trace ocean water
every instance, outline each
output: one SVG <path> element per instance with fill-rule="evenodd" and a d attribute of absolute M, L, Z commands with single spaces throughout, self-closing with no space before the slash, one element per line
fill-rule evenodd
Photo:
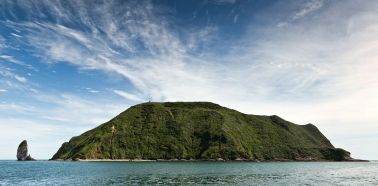
<path fill-rule="evenodd" d="M 0 161 L 0 185 L 378 185 L 378 162 L 270 162 L 165 162 L 75 162 L 41 161 L 22 162 L 12 161 Z"/>

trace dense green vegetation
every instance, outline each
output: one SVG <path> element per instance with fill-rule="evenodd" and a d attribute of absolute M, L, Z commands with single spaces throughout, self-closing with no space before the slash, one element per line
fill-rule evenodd
<path fill-rule="evenodd" d="M 216 159 L 233 160 L 237 159 L 254 160 L 344 160 L 349 159 L 349 152 L 342 149 L 334 148 L 328 139 L 312 124 L 298 125 L 288 122 L 277 116 L 267 116 L 249 115 L 208 102 L 174 102 L 158 103 L 150 102 L 133 106 L 109 121 L 79 136 L 73 138 L 68 142 L 64 143 L 52 159 L 175 159 Z"/>

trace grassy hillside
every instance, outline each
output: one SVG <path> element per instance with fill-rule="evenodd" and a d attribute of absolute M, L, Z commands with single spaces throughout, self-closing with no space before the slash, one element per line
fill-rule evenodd
<path fill-rule="evenodd" d="M 334 148 L 328 139 L 312 124 L 302 125 L 296 125 L 277 116 L 267 116 L 249 115 L 208 102 L 176 102 L 156 103 L 150 102 L 133 106 L 109 121 L 79 136 L 73 138 L 68 142 L 64 143 L 52 159 L 175 159 L 216 159 L 221 158 L 225 160 L 245 159 L 250 160 L 344 160 L 349 159 L 349 152 L 341 149 Z"/>

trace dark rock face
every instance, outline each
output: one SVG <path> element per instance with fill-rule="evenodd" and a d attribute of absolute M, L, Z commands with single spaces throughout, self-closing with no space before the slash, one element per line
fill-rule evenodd
<path fill-rule="evenodd" d="M 23 140 L 20 144 L 17 150 L 17 160 L 20 161 L 27 161 L 36 160 L 32 158 L 28 153 L 28 148 L 27 141 L 25 140 Z"/>
<path fill-rule="evenodd" d="M 343 149 L 339 148 L 329 148 L 327 149 L 323 149 L 322 152 L 324 156 L 328 159 L 334 160 L 337 161 L 350 161 L 354 159 L 350 157 L 350 152 L 347 151 Z"/>

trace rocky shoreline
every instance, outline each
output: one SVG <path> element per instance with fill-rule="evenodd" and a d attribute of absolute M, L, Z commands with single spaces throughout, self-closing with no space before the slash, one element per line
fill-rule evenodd
<path fill-rule="evenodd" d="M 258 160 L 238 159 L 233 160 L 215 159 L 192 159 L 188 160 L 184 159 L 158 159 L 154 160 L 142 159 L 73 159 L 75 160 L 69 159 L 66 160 L 62 159 L 55 159 L 53 160 L 48 160 L 51 161 L 59 161 L 80 162 L 369 162 L 369 160 L 353 159 L 346 160 L 342 161 L 320 160 L 294 160 L 286 159 L 266 160 Z"/>

